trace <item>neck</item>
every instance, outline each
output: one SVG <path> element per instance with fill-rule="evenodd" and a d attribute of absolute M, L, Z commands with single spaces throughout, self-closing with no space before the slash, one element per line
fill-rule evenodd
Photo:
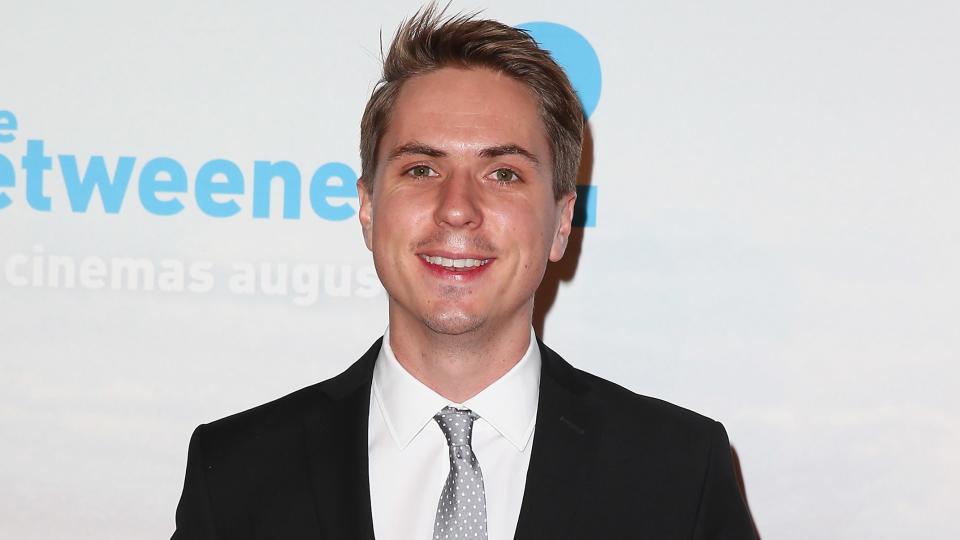
<path fill-rule="evenodd" d="M 403 317 L 394 317 L 391 312 L 390 323 L 390 345 L 400 365 L 417 379 L 437 393 L 455 403 L 462 403 L 476 395 L 505 374 L 518 363 L 530 345 L 531 334 L 529 318 L 495 328 L 487 325 L 461 334 L 454 335 L 437 333 L 417 321 L 412 323 Z"/>

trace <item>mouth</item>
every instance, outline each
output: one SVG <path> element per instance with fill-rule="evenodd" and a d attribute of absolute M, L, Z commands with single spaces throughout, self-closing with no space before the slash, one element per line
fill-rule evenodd
<path fill-rule="evenodd" d="M 482 267 L 490 263 L 493 259 L 467 258 L 449 258 L 438 255 L 420 254 L 419 257 L 428 264 L 437 268 L 450 271 L 461 272 L 471 271 Z"/>

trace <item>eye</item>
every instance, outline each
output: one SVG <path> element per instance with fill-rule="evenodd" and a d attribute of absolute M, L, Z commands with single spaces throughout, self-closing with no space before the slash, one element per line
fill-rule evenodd
<path fill-rule="evenodd" d="M 433 169 L 428 166 L 424 165 L 416 165 L 407 170 L 405 173 L 416 178 L 421 178 L 435 176 L 439 176 Z"/>
<path fill-rule="evenodd" d="M 516 172 L 508 168 L 501 168 L 496 170 L 492 174 L 492 178 L 500 183 L 511 183 L 519 181 L 520 179 Z"/>

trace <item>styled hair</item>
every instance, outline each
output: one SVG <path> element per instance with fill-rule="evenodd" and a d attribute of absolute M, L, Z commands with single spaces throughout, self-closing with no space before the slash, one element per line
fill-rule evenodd
<path fill-rule="evenodd" d="M 552 154 L 553 190 L 556 198 L 574 191 L 582 149 L 584 116 L 581 104 L 565 72 L 547 52 L 526 32 L 493 20 L 476 19 L 476 14 L 445 16 L 444 10 L 431 3 L 419 11 L 399 27 L 383 63 L 383 74 L 366 105 L 361 122 L 360 149 L 363 184 L 367 190 L 372 190 L 376 168 L 379 143 L 388 126 L 391 112 L 402 85 L 406 80 L 447 67 L 469 68 L 486 68 L 506 75 L 523 84 L 533 92 L 538 104 Z"/>

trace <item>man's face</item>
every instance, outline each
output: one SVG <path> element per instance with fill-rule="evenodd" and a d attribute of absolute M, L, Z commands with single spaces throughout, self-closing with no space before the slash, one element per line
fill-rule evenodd
<path fill-rule="evenodd" d="M 378 274 L 389 295 L 391 324 L 420 324 L 437 333 L 457 335 L 484 328 L 495 330 L 517 324 L 529 325 L 534 296 L 548 261 L 561 259 L 570 232 L 574 193 L 555 200 L 552 185 L 552 156 L 536 99 L 527 87 L 509 77 L 484 69 L 445 68 L 404 82 L 396 100 L 387 129 L 380 140 L 372 194 L 360 186 L 360 218 L 367 247 L 372 250 Z"/>

